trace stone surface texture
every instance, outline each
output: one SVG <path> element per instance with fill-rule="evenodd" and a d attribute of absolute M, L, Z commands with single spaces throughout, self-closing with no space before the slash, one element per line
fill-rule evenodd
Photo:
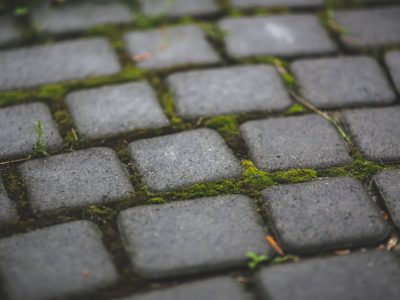
<path fill-rule="evenodd" d="M 232 5 L 238 8 L 242 8 L 263 7 L 310 7 L 321 6 L 324 4 L 323 0 L 231 0 Z"/>
<path fill-rule="evenodd" d="M 172 1 L 158 0 L 139 0 L 140 6 L 143 13 L 148 16 L 156 17 L 163 16 L 176 17 L 188 15 L 198 15 L 213 14 L 218 11 L 218 7 L 214 0 L 176 0 Z"/>
<path fill-rule="evenodd" d="M 391 51 L 386 54 L 385 59 L 387 65 L 393 81 L 395 85 L 398 92 L 399 94 L 400 92 L 400 51 Z"/>
<path fill-rule="evenodd" d="M 22 35 L 16 24 L 12 18 L 8 16 L 0 16 L 0 29 L 1 27 L 0 34 L 0 45 L 5 45 L 19 40 L 23 36 Z"/>
<path fill-rule="evenodd" d="M 9 198 L 5 189 L 2 178 L 0 172 L 0 223 L 2 222 L 6 222 L 15 220 L 17 217 L 17 213 L 13 203 Z"/>
<path fill-rule="evenodd" d="M 103 138 L 135 130 L 163 127 L 170 123 L 164 114 L 157 100 L 155 93 L 148 84 L 144 82 L 138 83 L 131 83 L 98 88 L 70 93 L 66 100 L 69 110 L 80 134 L 87 139 Z"/>

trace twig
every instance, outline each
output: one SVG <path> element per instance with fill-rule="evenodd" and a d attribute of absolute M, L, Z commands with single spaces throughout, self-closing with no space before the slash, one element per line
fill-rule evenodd
<path fill-rule="evenodd" d="M 31 159 L 31 156 L 29 156 L 24 158 L 9 161 L 3 162 L 0 163 L 0 165 L 4 165 L 20 162 L 25 161 Z"/>

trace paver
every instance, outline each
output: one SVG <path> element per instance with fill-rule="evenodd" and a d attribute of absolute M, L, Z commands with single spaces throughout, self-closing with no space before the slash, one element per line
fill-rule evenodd
<path fill-rule="evenodd" d="M 91 291 L 112 284 L 117 280 L 118 276 L 109 256 L 101 242 L 101 237 L 95 225 L 87 221 L 76 221 L 53 226 L 27 233 L 16 235 L 0 240 L 0 270 L 4 291 L 10 300 L 23 300 L 64 299 L 69 296 Z"/>
<path fill-rule="evenodd" d="M 263 191 L 263 197 L 266 208 L 270 214 L 272 225 L 283 248 L 292 253 L 306 253 L 372 244 L 377 243 L 389 235 L 390 229 L 384 220 L 382 214 L 369 196 L 361 182 L 349 177 L 338 177 L 336 178 L 322 179 L 306 183 L 279 186 L 270 188 Z"/>
<path fill-rule="evenodd" d="M 374 183 L 379 192 L 380 195 L 389 211 L 389 212 L 394 223 L 400 229 L 400 170 L 387 170 L 389 171 L 384 171 L 374 176 Z"/>
<path fill-rule="evenodd" d="M 35 122 L 40 121 L 44 129 L 44 133 L 42 137 L 43 143 L 47 150 L 54 150 L 58 148 L 62 145 L 62 141 L 55 124 L 52 118 L 49 110 L 45 104 L 39 103 L 30 103 L 32 104 L 27 104 L 12 106 L 0 109 L 0 159 L 5 159 L 9 158 L 26 156 L 32 153 L 35 145 L 39 138 L 35 132 Z"/>
<path fill-rule="evenodd" d="M 160 137 L 141 140 L 131 143 L 129 148 L 139 172 L 143 178 L 144 183 L 153 191 L 166 191 L 197 183 L 213 181 L 229 178 L 239 177 L 242 173 L 242 169 L 238 160 L 227 146 L 218 133 L 210 129 L 198 129 Z"/>
<path fill-rule="evenodd" d="M 15 208 L 12 202 L 7 195 L 7 193 L 3 184 L 3 181 L 0 172 L 0 223 L 2 222 L 6 222 L 14 220 L 17 218 L 17 213 Z"/>
<path fill-rule="evenodd" d="M 353 56 L 349 57 L 330 58 L 316 59 L 310 59 L 297 61 L 292 65 L 292 69 L 296 77 L 301 90 L 302 95 L 313 104 L 319 107 L 326 108 L 342 107 L 360 105 L 370 105 L 389 104 L 395 101 L 396 96 L 389 85 L 382 70 L 376 61 L 371 58 L 363 56 Z"/>
<path fill-rule="evenodd" d="M 264 170 L 277 170 L 297 168 L 324 168 L 348 164 L 352 159 L 349 155 L 345 144 L 338 134 L 333 126 L 321 117 L 313 114 L 298 117 L 274 118 L 265 120 L 251 121 L 244 123 L 240 128 L 244 139 L 249 149 L 249 153 L 251 158 L 256 164 L 260 168 Z"/>
<path fill-rule="evenodd" d="M 222 114 L 230 114 L 255 111 L 283 111 L 289 107 L 291 103 L 282 83 L 275 69 L 269 66 L 242 66 L 238 67 L 232 67 L 199 71 L 193 71 L 174 74 L 168 77 L 168 83 L 175 97 L 176 106 L 178 114 L 188 119 L 192 118 L 217 115 Z"/>
<path fill-rule="evenodd" d="M 0 16 L 0 29 L 1 27 L 0 36 L 0 45 L 3 45 L 8 44 L 14 42 L 20 39 L 22 35 L 13 19 L 11 17 L 7 16 Z"/>
<path fill-rule="evenodd" d="M 3 90 L 34 87 L 43 84 L 75 79 L 83 79 L 90 76 L 111 75 L 120 71 L 120 66 L 116 56 L 108 42 L 102 38 L 90 38 L 56 43 L 51 45 L 37 46 L 0 52 L 0 90 Z"/>
<path fill-rule="evenodd" d="M 138 129 L 154 128 L 166 126 L 170 123 L 164 114 L 157 100 L 155 93 L 147 83 L 142 82 L 103 87 L 75 92 L 68 95 L 66 101 L 74 122 L 77 126 L 80 134 L 85 138 L 90 139 L 102 138 Z"/>
<path fill-rule="evenodd" d="M 175 0 L 171 1 L 161 0 L 139 0 L 140 6 L 142 11 L 145 15 L 154 17 L 163 16 L 176 17 L 190 15 L 207 15 L 214 14 L 218 11 L 218 7 L 214 0 Z"/>
<path fill-rule="evenodd" d="M 343 119 L 354 139 L 355 143 L 360 149 L 362 153 L 368 160 L 379 161 L 384 161 L 391 162 L 400 160 L 400 107 L 396 106 L 395 107 L 352 110 L 347 111 L 343 113 Z"/>
<path fill-rule="evenodd" d="M 385 56 L 385 60 L 391 75 L 391 77 L 396 87 L 398 92 L 400 93 L 400 51 L 390 51 L 392 52 L 388 52 Z"/>
<path fill-rule="evenodd" d="M 285 57 L 290 57 L 303 55 L 322 54 L 334 53 L 335 49 L 334 45 L 320 24 L 316 16 L 307 14 L 298 14 L 296 15 L 261 17 L 252 17 L 230 18 L 222 20 L 219 24 L 220 28 L 226 33 L 224 38 L 227 49 L 229 55 L 235 57 L 244 57 L 262 55 L 273 55 Z"/>
<path fill-rule="evenodd" d="M 120 300 L 185 300 L 189 299 L 194 300 L 215 299 L 222 300 L 250 300 L 249 295 L 245 292 L 243 287 L 236 281 L 228 277 L 218 277 L 186 284 L 171 288 L 147 293 L 122 299 Z"/>
<path fill-rule="evenodd" d="M 81 31 L 97 25 L 109 24 L 128 23 L 132 21 L 133 17 L 128 7 L 123 5 L 122 1 L 91 1 L 69 2 L 57 5 L 51 3 L 47 1 L 46 2 L 32 10 L 32 21 L 38 30 L 56 34 L 77 31 Z"/>
<path fill-rule="evenodd" d="M 191 65 L 216 64 L 220 60 L 217 54 L 208 43 L 203 32 L 198 26 L 191 25 L 185 26 L 167 27 L 154 30 L 130 32 L 125 36 L 125 40 L 128 50 L 132 56 L 143 56 L 147 58 L 142 61 L 137 63 L 139 67 L 147 69 L 166 69 L 176 67 L 181 67 Z"/>
<path fill-rule="evenodd" d="M 345 29 L 341 35 L 341 39 L 345 46 L 350 49 L 365 48 L 373 48 L 391 45 L 400 43 L 400 22 L 398 21 L 400 18 L 400 7 L 393 6 L 393 7 L 369 9 L 363 9 L 348 11 L 339 11 L 334 13 L 334 18 L 338 25 Z"/>
<path fill-rule="evenodd" d="M 266 233 L 258 216 L 255 208 L 246 196 L 238 195 L 227 195 L 218 197 L 204 198 L 187 201 L 180 201 L 168 204 L 144 206 L 129 209 L 121 213 L 119 217 L 119 226 L 128 251 L 135 269 L 142 277 L 155 278 L 229 268 L 244 265 L 246 261 L 246 252 L 251 251 L 262 254 L 271 251 L 264 238 Z"/>
<path fill-rule="evenodd" d="M 231 0 L 232 5 L 238 8 L 243 8 L 264 7 L 310 7 L 321 6 L 324 4 L 323 0 Z"/>
<path fill-rule="evenodd" d="M 113 150 L 106 148 L 91 148 L 89 149 L 72 152 L 26 162 L 19 166 L 19 171 L 26 186 L 28 198 L 33 209 L 44 210 L 53 209 L 66 208 L 115 200 L 123 197 L 133 190 L 126 173 Z"/>
<path fill-rule="evenodd" d="M 399 260 L 394 254 L 387 252 L 370 251 L 365 253 L 357 253 L 342 257 L 336 257 L 312 259 L 297 263 L 270 267 L 263 269 L 257 276 L 256 281 L 256 285 L 262 296 L 272 300 L 283 300 L 296 299 L 300 300 L 317 299 L 335 300 L 336 299 L 350 300 L 359 299 L 382 299 L 393 300 L 397 299 L 400 292 L 400 288 L 398 284 L 400 277 L 400 269 Z"/>

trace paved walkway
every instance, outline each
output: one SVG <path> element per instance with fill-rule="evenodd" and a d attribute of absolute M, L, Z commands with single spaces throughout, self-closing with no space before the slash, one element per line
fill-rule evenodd
<path fill-rule="evenodd" d="M 8 8 L 0 16 L 0 298 L 13 300 L 68 299 L 182 300 L 187 299 L 269 299 L 273 300 L 304 299 L 399 299 L 400 289 L 400 1 L 363 0 L 353 1 L 294 0 L 196 0 L 70 1 L 43 1 L 42 5 Z"/>

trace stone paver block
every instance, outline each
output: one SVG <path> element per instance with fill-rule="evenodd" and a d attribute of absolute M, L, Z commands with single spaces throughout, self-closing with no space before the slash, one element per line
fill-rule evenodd
<path fill-rule="evenodd" d="M 352 254 L 348 256 L 312 259 L 297 263 L 278 266 L 274 266 L 263 269 L 256 277 L 256 286 L 263 298 L 273 300 L 290 300 L 294 299 L 301 300 L 317 299 L 332 300 L 341 299 L 345 300 L 366 299 L 374 299 L 397 300 L 400 292 L 400 288 L 398 284 L 400 277 L 399 259 L 393 254 L 388 252 L 371 252 Z"/>
<path fill-rule="evenodd" d="M 133 190 L 125 170 L 122 165 L 118 160 L 116 154 L 111 149 L 105 148 L 93 148 L 89 149 L 53 156 L 47 158 L 34 160 L 26 162 L 19 166 L 19 170 L 26 186 L 28 198 L 33 209 L 43 210 L 65 208 L 105 202 L 115 200 L 123 197 Z"/>
<path fill-rule="evenodd" d="M 238 160 L 227 146 L 218 133 L 210 129 L 199 129 L 170 135 L 136 141 L 130 144 L 130 150 L 139 172 L 143 178 L 144 183 L 153 191 L 163 191 L 176 189 L 185 186 L 198 183 L 221 180 L 228 178 L 239 177 L 242 172 L 242 168 Z"/>
<path fill-rule="evenodd" d="M 0 34 L 0 45 L 8 44 L 16 41 L 20 39 L 21 37 L 21 33 L 18 28 L 16 24 L 11 17 L 5 16 L 0 16 L 0 29 L 1 27 Z"/>
<path fill-rule="evenodd" d="M 87 221 L 77 221 L 53 226 L 27 233 L 14 236 L 0 240 L 0 273 L 5 292 L 10 300 L 22 300 L 65 299 L 70 296 L 91 291 L 112 284 L 117 280 L 118 276 L 109 256 L 101 242 L 101 237 L 95 225 Z"/>
<path fill-rule="evenodd" d="M 222 300 L 251 300 L 240 284 L 234 280 L 228 277 L 219 277 L 217 278 L 213 278 L 191 283 L 163 290 L 155 291 L 144 294 L 122 299 L 120 300 L 185 300 L 189 299 L 194 300 L 215 299 Z"/>
<path fill-rule="evenodd" d="M 138 83 L 131 83 L 98 88 L 75 92 L 68 95 L 66 101 L 74 122 L 77 126 L 80 134 L 85 138 L 90 139 L 102 138 L 134 130 L 141 129 L 166 126 L 169 122 L 162 110 L 157 100 L 155 93 L 148 84 L 144 82 Z"/>
<path fill-rule="evenodd" d="M 44 4 L 32 10 L 32 16 L 33 22 L 38 30 L 56 34 L 77 31 L 81 31 L 97 25 L 109 24 L 128 23 L 132 21 L 133 17 L 128 7 L 123 5 L 122 1 L 85 1 L 65 3 L 61 5 L 52 5 L 48 0 Z"/>
<path fill-rule="evenodd" d="M 256 164 L 260 168 L 264 170 L 277 170 L 297 168 L 325 168 L 349 163 L 352 159 L 349 155 L 345 144 L 338 134 L 333 126 L 320 116 L 314 115 L 305 115 L 307 116 L 280 118 L 275 118 L 266 120 L 250 121 L 243 124 L 240 128 L 244 139 L 249 148 L 249 153 L 251 158 Z"/>
<path fill-rule="evenodd" d="M 176 67 L 181 67 L 190 65 L 213 64 L 217 63 L 220 59 L 216 53 L 207 42 L 204 32 L 198 27 L 193 25 L 182 26 L 146 31 L 128 33 L 125 37 L 126 44 L 129 51 L 132 56 L 145 55 L 149 58 L 137 64 L 139 67 L 147 69 L 166 69 Z"/>
<path fill-rule="evenodd" d="M 389 212 L 394 223 L 400 229 L 400 170 L 390 170 L 386 171 L 380 173 L 374 177 L 374 183 L 378 190 L 380 195 L 389 211 Z"/>
<path fill-rule="evenodd" d="M 167 0 L 139 0 L 142 11 L 145 15 L 154 17 L 163 16 L 176 17 L 188 15 L 200 15 L 213 14 L 218 11 L 218 7 L 214 0 L 175 0 L 171 1 Z"/>
<path fill-rule="evenodd" d="M 168 79 L 168 83 L 175 97 L 176 106 L 178 114 L 186 118 L 190 118 L 257 111 L 282 111 L 288 108 L 291 104 L 280 78 L 275 69 L 269 66 L 242 66 L 218 69 L 184 72 L 171 75 Z"/>
<path fill-rule="evenodd" d="M 360 105 L 371 105 L 388 104 L 394 102 L 396 97 L 388 83 L 382 70 L 376 61 L 371 58 L 362 56 L 314 59 L 296 61 L 292 66 L 292 69 L 300 86 L 301 92 L 304 97 L 313 104 L 319 107 L 326 108 L 342 107 Z"/>
<path fill-rule="evenodd" d="M 0 159 L 4 159 L 8 158 L 26 156 L 32 153 L 35 145 L 38 140 L 38 137 L 35 131 L 35 122 L 40 121 L 42 124 L 44 129 L 43 140 L 47 150 L 54 150 L 62 145 L 62 139 L 58 132 L 49 110 L 45 104 L 39 103 L 33 103 L 29 104 L 26 104 L 8 107 L 0 109 Z"/>
<path fill-rule="evenodd" d="M 3 183 L 1 176 L 1 172 L 0 174 L 0 222 L 6 222 L 14 220 L 17 218 L 17 213 L 15 208 L 13 204 L 7 195 L 7 193 L 3 184 Z"/>
<path fill-rule="evenodd" d="M 397 161 L 400 159 L 400 107 L 391 107 L 389 108 L 382 108 L 351 110 L 344 112 L 343 117 L 344 121 L 347 125 L 349 130 L 353 137 L 356 144 L 360 149 L 362 153 L 367 159 L 375 161 L 388 161 L 386 162 Z"/>
<path fill-rule="evenodd" d="M 223 269 L 246 264 L 246 252 L 251 251 L 262 254 L 271 251 L 264 238 L 266 233 L 255 208 L 246 196 L 238 195 L 227 195 L 218 197 L 206 198 L 176 202 L 168 204 L 137 207 L 122 212 L 119 217 L 119 226 L 135 269 L 142 277 L 159 278 L 167 276 L 198 273 L 204 271 Z"/>
<path fill-rule="evenodd" d="M 339 178 L 322 179 L 307 183 L 277 186 L 263 191 L 263 196 L 267 209 L 270 214 L 272 225 L 283 248 L 290 252 L 297 253 L 305 253 L 344 248 L 377 243 L 383 239 L 389 234 L 390 230 L 377 206 L 371 199 L 362 183 L 353 178 L 345 177 L 337 177 Z"/>
<path fill-rule="evenodd" d="M 388 7 L 386 8 L 364 9 L 349 11 L 341 11 L 335 12 L 334 17 L 336 22 L 345 29 L 345 33 L 341 34 L 341 39 L 345 46 L 350 49 L 365 48 L 365 47 L 372 48 L 391 45 L 400 43 L 400 7 Z"/>
<path fill-rule="evenodd" d="M 231 0 L 231 4 L 235 7 L 240 8 L 267 7 L 310 7 L 321 6 L 324 4 L 323 0 Z"/>
<path fill-rule="evenodd" d="M 393 51 L 386 54 L 385 59 L 386 63 L 388 67 L 393 81 L 396 87 L 398 92 L 400 93 L 400 51 Z"/>
<path fill-rule="evenodd" d="M 120 66 L 116 56 L 110 45 L 105 39 L 99 38 L 84 39 L 57 43 L 52 45 L 38 46 L 0 52 L 0 90 L 24 88 L 34 87 L 43 84 L 75 79 L 82 79 L 91 76 L 110 75 L 120 71 Z"/>
<path fill-rule="evenodd" d="M 228 19 L 222 20 L 219 24 L 221 29 L 226 32 L 225 39 L 228 54 L 234 57 L 244 57 L 262 55 L 273 55 L 285 57 L 289 57 L 303 55 L 324 54 L 331 53 L 336 50 L 334 45 L 320 24 L 316 16 L 306 14 L 300 15 L 260 17 L 247 17 Z"/>

